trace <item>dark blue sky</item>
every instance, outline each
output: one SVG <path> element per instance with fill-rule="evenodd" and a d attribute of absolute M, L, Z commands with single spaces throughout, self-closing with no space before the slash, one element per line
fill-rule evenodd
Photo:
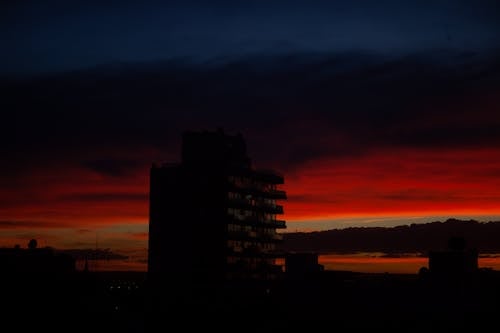
<path fill-rule="evenodd" d="M 3 1 L 0 10 L 0 73 L 4 75 L 18 75 L 79 69 L 112 63 L 157 61 L 181 57 L 197 62 L 246 55 L 303 52 L 326 52 L 330 53 L 359 50 L 388 54 L 423 52 L 438 48 L 475 51 L 497 48 L 500 44 L 500 6 L 498 1 L 456 0 L 412 1 L 275 1 L 167 1 L 113 1 Z"/>

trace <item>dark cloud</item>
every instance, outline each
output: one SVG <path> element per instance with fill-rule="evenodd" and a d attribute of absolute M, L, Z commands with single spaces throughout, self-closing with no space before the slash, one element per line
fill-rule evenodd
<path fill-rule="evenodd" d="M 81 234 L 85 234 L 92 233 L 95 231 L 88 229 L 80 229 L 76 230 L 76 233 Z"/>
<path fill-rule="evenodd" d="M 331 198 L 327 198 L 323 195 L 319 194 L 294 194 L 290 195 L 290 193 L 287 198 L 288 200 L 296 202 L 307 203 L 318 203 L 335 204 L 339 201 Z"/>
<path fill-rule="evenodd" d="M 145 232 L 141 232 L 139 233 L 131 233 L 130 236 L 135 239 L 143 240 L 147 240 L 149 235 L 149 233 Z"/>
<path fill-rule="evenodd" d="M 119 177 L 129 176 L 131 172 L 142 166 L 141 161 L 134 160 L 112 159 L 100 159 L 87 161 L 82 162 L 82 166 L 91 170 L 98 173 L 106 176 Z"/>
<path fill-rule="evenodd" d="M 85 202 L 107 202 L 111 201 L 118 202 L 128 202 L 132 201 L 145 202 L 148 200 L 148 194 L 134 193 L 84 193 L 80 194 L 76 194 L 66 195 L 60 199 L 72 201 Z"/>
<path fill-rule="evenodd" d="M 460 201 L 468 197 L 464 196 L 460 196 L 450 191 L 445 192 L 441 191 L 434 191 L 424 190 L 410 189 L 408 190 L 402 191 L 390 193 L 391 194 L 380 195 L 381 198 L 396 201 L 408 201 L 412 202 L 425 201 L 445 202 L 452 201 Z"/>
<path fill-rule="evenodd" d="M 340 158 L 359 155 L 371 150 L 389 147 L 425 147 L 437 148 L 500 146 L 500 118 L 494 106 L 498 104 L 498 89 L 500 81 L 500 52 L 457 52 L 450 50 L 434 50 L 426 53 L 390 57 L 366 52 L 322 53 L 297 53 L 274 56 L 253 56 L 221 59 L 204 63 L 194 63 L 183 60 L 103 67 L 30 80 L 3 81 L 2 86 L 7 93 L 3 102 L 2 152 L 9 159 L 33 163 L 30 158 L 62 158 L 70 155 L 83 166 L 104 175 L 121 177 L 140 165 L 138 161 L 120 158 L 100 158 L 93 152 L 105 147 L 109 150 L 132 151 L 153 147 L 166 154 L 179 148 L 181 131 L 188 129 L 211 129 L 222 127 L 234 132 L 241 132 L 247 139 L 250 153 L 258 163 L 283 168 L 290 168 L 311 159 L 327 156 Z"/>
<path fill-rule="evenodd" d="M 305 1 L 289 0 L 245 1 L 74 1 L 49 0 L 45 1 L 25 0 L 21 1 L 2 1 L 0 9 L 0 39 L 5 52 L 0 53 L 0 74 L 16 75 L 80 69 L 104 63 L 139 62 L 185 57 L 201 62 L 213 58 L 261 53 L 268 54 L 281 54 L 293 51 L 341 52 L 352 48 L 395 54 L 445 46 L 460 49 L 483 49 L 498 45 L 498 32 L 500 28 L 500 12 L 497 0 L 451 0 L 429 1 L 413 0 L 355 1 Z"/>
<path fill-rule="evenodd" d="M 55 228 L 64 227 L 68 225 L 60 222 L 42 221 L 16 220 L 0 220 L 0 229 L 28 229 L 32 228 L 34 229 Z"/>

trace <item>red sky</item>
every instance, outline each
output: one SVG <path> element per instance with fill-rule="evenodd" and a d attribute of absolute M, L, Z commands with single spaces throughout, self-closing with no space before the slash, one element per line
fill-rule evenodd
<path fill-rule="evenodd" d="M 326 229 L 351 225 L 391 225 L 444 219 L 454 217 L 493 219 L 500 214 L 500 151 L 495 149 L 466 149 L 458 150 L 389 149 L 371 152 L 360 156 L 312 160 L 286 173 L 283 188 L 288 192 L 288 200 L 283 203 L 289 231 Z M 41 245 L 71 248 L 96 246 L 115 249 L 122 253 L 144 252 L 147 246 L 148 200 L 148 165 L 139 165 L 130 172 L 119 177 L 99 173 L 86 168 L 63 165 L 52 165 L 46 166 L 42 164 L 23 178 L 23 186 L 1 193 L 0 238 L 3 246 L 25 245 L 30 238 L 37 238 Z"/>
<path fill-rule="evenodd" d="M 289 194 L 289 201 L 287 205 L 288 218 L 292 220 L 301 220 L 325 218 L 372 216 L 410 216 L 447 214 L 458 215 L 491 215 L 500 212 L 500 150 L 495 149 L 428 150 L 393 149 L 371 153 L 364 156 L 333 160 L 327 159 L 309 162 L 289 176 L 286 188 Z"/>

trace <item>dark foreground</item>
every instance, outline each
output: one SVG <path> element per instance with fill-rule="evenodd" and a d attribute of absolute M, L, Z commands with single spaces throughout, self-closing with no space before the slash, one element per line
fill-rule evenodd
<path fill-rule="evenodd" d="M 219 332 L 270 332 L 293 331 L 317 332 L 321 331 L 342 332 L 375 331 L 396 332 L 470 332 L 483 331 L 483 327 L 495 327 L 500 313 L 500 272 L 486 271 L 462 277 L 442 277 L 325 271 L 313 276 L 291 278 L 270 283 L 236 283 L 220 285 L 183 287 L 165 284 L 163 292 L 149 289 L 145 273 L 76 273 L 70 276 L 58 277 L 29 276 L 5 277 L 2 281 L 2 321 L 5 327 L 14 327 L 16 332 L 150 332 L 208 330 Z"/>

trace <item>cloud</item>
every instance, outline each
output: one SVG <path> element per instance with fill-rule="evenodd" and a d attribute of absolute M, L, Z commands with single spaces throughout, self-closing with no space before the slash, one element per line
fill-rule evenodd
<path fill-rule="evenodd" d="M 23 220 L 0 220 L 0 229 L 30 229 L 30 228 L 34 229 L 41 228 L 39 229 L 54 228 L 58 228 L 67 226 L 67 224 L 62 222 L 49 221 Z"/>
<path fill-rule="evenodd" d="M 63 200 L 83 202 L 125 202 L 136 201 L 143 202 L 148 201 L 149 195 L 145 193 L 79 193 L 77 194 L 71 194 L 62 196 Z"/>
<path fill-rule="evenodd" d="M 107 176 L 117 177 L 121 177 L 129 175 L 133 171 L 142 166 L 140 161 L 128 159 L 98 159 L 96 160 L 82 161 L 82 166 L 100 174 Z"/>
<path fill-rule="evenodd" d="M 285 174 L 289 199 L 285 207 L 287 217 L 300 218 L 329 214 L 388 213 L 397 209 L 409 212 L 451 210 L 461 205 L 469 211 L 481 206 L 489 212 L 497 209 L 493 177 L 498 174 L 498 162 L 490 157 L 500 149 L 499 114 L 500 50 L 478 53 L 462 53 L 449 50 L 430 50 L 403 56 L 390 56 L 358 51 L 339 53 L 298 53 L 221 58 L 216 61 L 196 63 L 180 59 L 162 62 L 108 66 L 47 77 L 1 83 L 7 96 L 1 101 L 4 111 L 4 130 L 0 132 L 2 157 L 0 185 L 12 190 L 1 199 L 10 210 L 3 220 L 34 219 L 49 210 L 52 217 L 72 223 L 113 224 L 125 221 L 144 223 L 147 219 L 148 165 L 158 157 L 178 162 L 182 130 L 224 128 L 230 133 L 241 132 L 247 141 L 249 153 L 257 167 L 274 168 Z M 477 196 L 482 191 L 488 191 L 489 199 Z M 453 193 L 448 196 L 441 191 L 453 187 Z M 35 196 L 29 197 L 29 190 L 36 187 Z M 482 182 L 482 188 L 471 182 Z"/>
<path fill-rule="evenodd" d="M 123 177 L 139 166 L 136 161 L 125 158 L 96 157 L 91 152 L 99 147 L 136 150 L 154 147 L 168 155 L 179 149 L 181 132 L 186 129 L 211 129 L 222 126 L 230 131 L 241 131 L 247 138 L 253 159 L 282 167 L 295 165 L 324 156 L 348 156 L 387 146 L 419 147 L 500 146 L 500 135 L 496 129 L 500 122 L 495 106 L 499 101 L 497 88 L 500 81 L 500 63 L 497 52 L 485 53 L 459 53 L 448 50 L 429 50 L 429 52 L 397 57 L 391 57 L 356 51 L 335 54 L 321 53 L 299 53 L 270 56 L 249 56 L 196 64 L 181 60 L 100 68 L 8 84 L 5 104 L 7 129 L 3 132 L 6 156 L 16 160 L 23 156 L 42 158 L 44 154 L 58 159 L 63 154 L 83 153 L 88 157 L 80 162 L 82 166 L 106 176 Z"/>
<path fill-rule="evenodd" d="M 407 201 L 415 203 L 418 202 L 428 202 L 433 201 L 437 202 L 456 201 L 465 200 L 469 197 L 466 195 L 461 195 L 452 191 L 448 191 L 440 189 L 428 190 L 430 189 L 423 190 L 411 189 L 406 190 L 396 191 L 391 193 L 385 194 L 380 195 L 380 198 L 395 202 L 400 201 Z"/>
<path fill-rule="evenodd" d="M 95 231 L 88 229 L 80 229 L 76 230 L 76 233 L 79 234 L 87 234 L 92 233 Z"/>
<path fill-rule="evenodd" d="M 145 232 L 140 232 L 142 233 L 131 233 L 130 236 L 135 239 L 143 240 L 147 240 L 149 236 L 149 233 Z"/>

